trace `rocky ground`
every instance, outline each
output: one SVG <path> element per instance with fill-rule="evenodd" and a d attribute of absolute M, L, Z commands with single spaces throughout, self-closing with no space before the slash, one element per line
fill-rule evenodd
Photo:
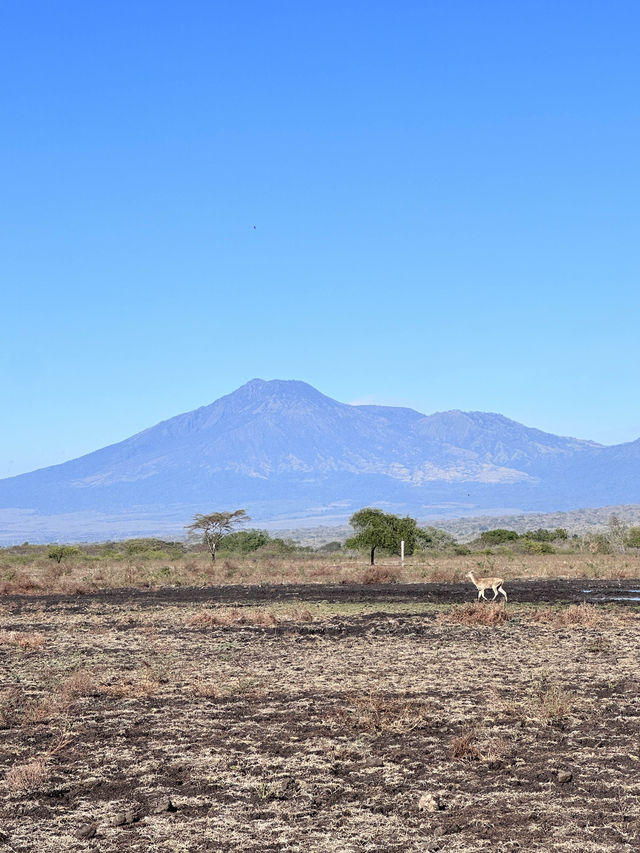
<path fill-rule="evenodd" d="M 311 851 L 631 851 L 640 848 L 639 618 L 634 603 L 578 605 L 586 598 L 600 602 L 640 583 L 510 582 L 507 607 L 463 606 L 474 595 L 462 585 L 247 587 L 112 592 L 85 596 L 16 596 L 0 599 L 0 850 L 25 851 Z"/>

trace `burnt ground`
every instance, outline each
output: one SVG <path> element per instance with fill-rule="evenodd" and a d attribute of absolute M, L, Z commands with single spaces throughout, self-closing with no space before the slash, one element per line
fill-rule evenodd
<path fill-rule="evenodd" d="M 640 582 L 509 581 L 509 622 L 480 627 L 452 622 L 450 605 L 472 598 L 468 587 L 445 585 L 234 587 L 109 592 L 82 596 L 17 596 L 0 599 L 0 817 L 0 851 L 130 851 L 313 851 L 624 851 L 640 849 L 640 699 L 637 674 L 640 646 L 637 605 L 599 605 L 588 626 L 533 621 L 531 603 L 569 604 L 640 588 Z M 222 622 L 239 611 L 248 613 L 245 623 L 205 624 L 211 613 Z"/>
<path fill-rule="evenodd" d="M 186 605 L 203 604 L 266 604 L 301 601 L 309 602 L 358 603 L 394 602 L 448 604 L 465 602 L 474 598 L 473 587 L 469 581 L 463 584 L 432 583 L 344 584 L 268 584 L 247 586 L 235 585 L 197 587 L 168 587 L 156 589 L 111 589 L 79 595 L 22 595 L 4 596 L 1 600 L 19 608 L 22 602 L 40 601 L 44 607 L 64 605 L 80 612 L 98 602 L 104 607 L 158 604 Z M 624 579 L 568 580 L 551 578 L 531 580 L 509 580 L 506 585 L 510 599 L 521 603 L 550 604 L 568 604 L 620 595 L 626 591 L 640 589 L 640 581 Z"/>

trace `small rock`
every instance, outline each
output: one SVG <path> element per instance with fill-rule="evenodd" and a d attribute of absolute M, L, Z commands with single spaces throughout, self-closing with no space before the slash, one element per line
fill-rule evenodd
<path fill-rule="evenodd" d="M 141 816 L 141 812 L 138 806 L 137 808 L 130 809 L 125 812 L 126 823 L 131 824 L 140 820 Z"/>
<path fill-rule="evenodd" d="M 572 781 L 573 776 L 570 771 L 558 771 L 557 776 L 557 781 L 560 783 L 567 783 Z"/>
<path fill-rule="evenodd" d="M 443 807 L 438 796 L 427 793 L 423 793 L 418 803 L 418 807 L 420 811 L 424 811 L 435 812 L 441 810 Z"/>
<path fill-rule="evenodd" d="M 446 828 L 441 825 L 439 825 L 433 828 L 432 834 L 436 837 L 441 837 L 445 835 L 446 835 Z"/>
<path fill-rule="evenodd" d="M 287 776 L 279 785 L 275 786 L 274 795 L 277 799 L 285 799 L 294 794 L 297 790 L 299 786 L 295 779 L 291 776 Z"/>
<path fill-rule="evenodd" d="M 169 797 L 162 797 L 153 802 L 151 809 L 151 814 L 161 814 L 167 812 L 174 812 L 178 809 Z"/>
<path fill-rule="evenodd" d="M 77 830 L 75 834 L 77 838 L 82 839 L 90 839 L 96 836 L 97 830 L 97 824 L 91 823 L 82 826 Z"/>
<path fill-rule="evenodd" d="M 122 826 L 127 824 L 127 818 L 125 812 L 119 812 L 114 815 L 111 821 L 111 825 L 115 827 Z"/>

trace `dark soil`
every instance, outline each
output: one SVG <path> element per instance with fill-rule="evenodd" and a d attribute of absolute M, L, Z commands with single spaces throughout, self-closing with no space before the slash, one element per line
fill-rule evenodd
<path fill-rule="evenodd" d="M 155 851 L 170 853 L 210 851 L 308 851 L 314 853 L 370 851 L 634 851 L 640 849 L 640 695 L 637 672 L 640 649 L 637 607 L 604 606 L 592 627 L 563 627 L 533 622 L 517 602 L 568 604 L 639 587 L 635 582 L 542 581 L 508 582 L 510 620 L 496 627 L 450 624 L 445 607 L 418 608 L 473 600 L 473 590 L 465 585 L 287 586 L 112 591 L 81 596 L 12 596 L 1 599 L 0 690 L 0 851 L 59 853 L 70 851 Z M 311 606 L 314 621 L 297 621 L 283 609 L 276 625 L 197 626 L 193 616 L 221 605 L 272 605 Z M 48 775 L 28 790 L 11 783 L 11 771 L 43 757 Z M 29 650 L 14 644 L 12 632 L 41 632 L 42 646 Z M 373 604 L 375 612 L 341 612 L 340 605 Z"/>
<path fill-rule="evenodd" d="M 182 605 L 205 604 L 258 604 L 301 601 L 305 602 L 360 603 L 391 602 L 447 604 L 474 600 L 476 595 L 471 582 L 463 584 L 425 583 L 364 585 L 360 584 L 283 584 L 242 586 L 236 585 L 147 589 L 113 589 L 79 595 L 4 595 L 0 600 L 19 608 L 22 600 L 31 601 L 36 600 L 45 608 L 63 605 L 79 612 L 97 603 L 105 607 L 158 604 Z M 640 580 L 590 580 L 538 579 L 534 580 L 510 580 L 506 585 L 510 601 L 522 603 L 571 604 L 620 596 L 630 590 L 640 590 Z"/>

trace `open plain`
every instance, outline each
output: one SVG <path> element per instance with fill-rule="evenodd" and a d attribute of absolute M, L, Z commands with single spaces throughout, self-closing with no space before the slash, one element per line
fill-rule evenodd
<path fill-rule="evenodd" d="M 81 595 L 7 595 L 0 599 L 0 767 L 0 849 L 22 853 L 29 851 L 285 851 L 632 851 L 640 846 L 639 617 L 633 601 L 609 602 L 640 584 L 616 579 L 582 583 L 578 580 L 510 580 L 508 605 L 475 605 L 469 584 L 326 584 L 111 590 Z"/>

